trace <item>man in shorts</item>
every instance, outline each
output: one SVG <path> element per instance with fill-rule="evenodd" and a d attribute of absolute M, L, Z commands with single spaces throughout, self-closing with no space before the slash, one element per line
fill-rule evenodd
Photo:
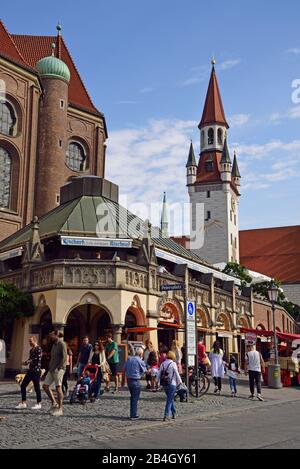
<path fill-rule="evenodd" d="M 50 333 L 50 338 L 53 343 L 51 351 L 51 357 L 49 365 L 49 369 L 44 383 L 43 388 L 46 393 L 50 399 L 52 403 L 53 411 L 53 416 L 59 416 L 63 415 L 63 408 L 62 410 L 63 398 L 62 386 L 63 378 L 65 373 L 67 360 L 67 348 L 65 343 L 62 339 L 63 335 L 60 331 L 55 330 Z M 57 394 L 58 404 L 56 401 L 53 393 L 50 387 L 54 383 L 55 383 Z"/>
<path fill-rule="evenodd" d="M 107 343 L 105 349 L 107 360 L 108 363 L 111 371 L 111 375 L 115 382 L 115 392 L 119 391 L 118 390 L 118 384 L 117 369 L 119 361 L 118 345 L 117 342 L 113 341 L 112 335 L 113 334 L 109 333 L 106 335 L 107 341 Z M 109 391 L 109 387 L 107 387 L 106 390 Z"/>

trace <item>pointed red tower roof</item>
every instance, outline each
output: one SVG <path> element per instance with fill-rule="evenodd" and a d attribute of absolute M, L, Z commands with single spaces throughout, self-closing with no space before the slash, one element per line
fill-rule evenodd
<path fill-rule="evenodd" d="M 202 117 L 198 127 L 199 129 L 205 125 L 217 124 L 224 125 L 228 128 L 230 128 L 226 120 L 223 106 L 220 92 L 216 75 L 214 65 L 213 65 L 208 88 Z"/>
<path fill-rule="evenodd" d="M 6 58 L 12 59 L 15 62 L 23 66 L 29 67 L 27 66 L 29 66 L 25 61 L 23 57 L 17 47 L 13 39 L 9 33 L 6 29 L 1 19 L 0 20 L 0 54 Z"/>

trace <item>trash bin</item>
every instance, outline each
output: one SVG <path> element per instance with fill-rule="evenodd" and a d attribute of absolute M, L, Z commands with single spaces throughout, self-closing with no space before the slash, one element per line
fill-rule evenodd
<path fill-rule="evenodd" d="M 274 365 L 269 364 L 268 369 L 268 387 L 271 388 L 278 389 L 282 388 L 281 377 L 281 372 L 280 365 Z"/>

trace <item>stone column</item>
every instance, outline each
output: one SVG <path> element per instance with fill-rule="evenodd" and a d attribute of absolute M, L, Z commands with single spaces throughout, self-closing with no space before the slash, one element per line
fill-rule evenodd
<path fill-rule="evenodd" d="M 121 338 L 122 332 L 124 325 L 122 324 L 112 324 L 113 336 L 113 340 L 119 344 L 121 343 Z"/>

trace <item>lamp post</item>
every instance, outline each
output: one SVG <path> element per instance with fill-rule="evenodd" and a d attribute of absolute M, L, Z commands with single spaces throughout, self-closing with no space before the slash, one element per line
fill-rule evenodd
<path fill-rule="evenodd" d="M 268 296 L 272 306 L 273 322 L 274 341 L 275 357 L 275 365 L 269 365 L 269 371 L 268 375 L 269 381 L 269 387 L 273 388 L 278 389 L 282 387 L 281 383 L 280 368 L 279 360 L 278 355 L 278 345 L 276 327 L 275 305 L 278 299 L 279 290 L 277 286 L 273 280 L 272 280 L 268 289 Z"/>

